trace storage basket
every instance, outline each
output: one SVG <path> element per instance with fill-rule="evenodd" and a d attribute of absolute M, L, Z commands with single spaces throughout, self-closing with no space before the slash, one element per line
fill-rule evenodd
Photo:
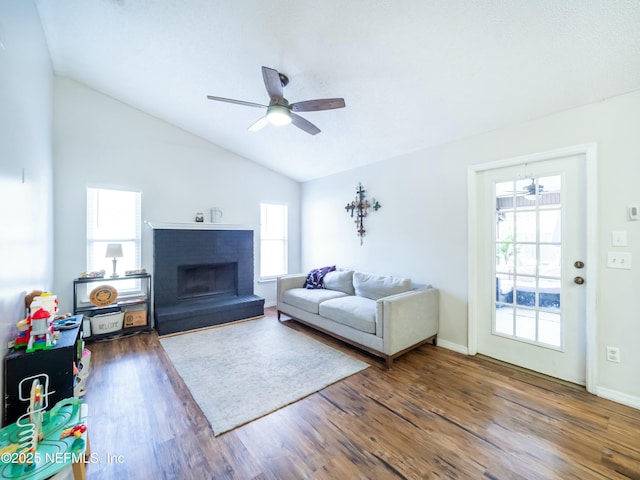
<path fill-rule="evenodd" d="M 112 312 L 114 313 L 101 314 L 91 317 L 91 334 L 95 336 L 101 334 L 110 333 L 123 329 L 123 324 L 124 312 Z"/>

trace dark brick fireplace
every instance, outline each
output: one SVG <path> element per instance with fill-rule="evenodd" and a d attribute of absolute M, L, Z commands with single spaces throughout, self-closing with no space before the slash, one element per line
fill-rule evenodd
<path fill-rule="evenodd" d="M 253 294 L 254 277 L 253 230 L 241 230 L 165 228 L 156 228 L 154 230 L 154 304 L 155 328 L 161 335 L 194 329 L 262 315 L 264 311 L 264 299 Z"/>

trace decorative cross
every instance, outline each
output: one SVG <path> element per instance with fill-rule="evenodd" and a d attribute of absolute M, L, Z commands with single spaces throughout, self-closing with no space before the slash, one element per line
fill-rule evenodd
<path fill-rule="evenodd" d="M 350 215 L 353 219 L 353 210 L 355 209 L 355 205 L 353 201 L 352 203 L 348 204 L 345 206 L 345 210 L 348 212 L 350 212 Z"/>
<path fill-rule="evenodd" d="M 356 191 L 357 195 L 354 201 L 350 202 L 344 208 L 349 213 L 352 219 L 354 215 L 354 210 L 356 213 L 356 217 L 354 221 L 357 228 L 357 233 L 360 237 L 360 244 L 363 245 L 363 238 L 366 232 L 363 224 L 363 220 L 368 214 L 368 209 L 372 208 L 376 211 L 381 208 L 381 204 L 374 199 L 372 199 L 373 205 L 371 205 L 365 197 L 365 189 L 363 188 L 360 182 Z"/>

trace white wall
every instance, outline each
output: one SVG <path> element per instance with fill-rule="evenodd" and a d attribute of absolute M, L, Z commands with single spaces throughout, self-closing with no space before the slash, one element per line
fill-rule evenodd
<path fill-rule="evenodd" d="M 151 222 L 192 222 L 197 212 L 203 212 L 208 219 L 210 207 L 219 207 L 224 213 L 223 222 L 247 225 L 255 230 L 255 275 L 259 275 L 259 250 L 260 202 L 266 201 L 289 204 L 290 218 L 290 265 L 294 272 L 299 270 L 300 184 L 162 121 L 66 78 L 57 77 L 55 83 L 54 103 L 55 195 L 55 291 L 64 297 L 61 304 L 64 311 L 72 310 L 72 280 L 86 269 L 86 189 L 87 185 L 136 189 L 142 191 L 142 219 Z M 153 274 L 152 229 L 143 225 L 142 267 Z M 255 293 L 264 297 L 269 304 L 275 302 L 275 283 L 256 283 Z"/>
<path fill-rule="evenodd" d="M 516 126 L 457 141 L 434 149 L 420 151 L 354 170 L 303 184 L 302 203 L 302 270 L 333 263 L 374 272 L 409 276 L 415 281 L 431 283 L 441 291 L 440 339 L 465 349 L 467 344 L 467 166 L 476 164 L 597 141 L 599 165 L 599 263 L 586 268 L 598 268 L 598 358 L 597 381 L 599 393 L 640 407 L 640 350 L 636 347 L 640 332 L 640 222 L 626 221 L 626 206 L 640 203 L 640 134 L 640 91 L 629 94 L 564 112 Z M 359 245 L 354 226 L 343 207 L 354 198 L 357 181 L 363 182 L 369 196 L 375 196 L 384 207 L 365 219 L 366 234 L 363 247 Z M 606 269 L 606 252 L 612 250 L 610 239 L 612 230 L 627 230 L 629 246 L 621 250 L 632 252 L 636 266 L 630 271 Z M 622 364 L 607 362 L 604 355 L 606 344 L 621 348 Z"/>
<path fill-rule="evenodd" d="M 31 1 L 0 0 L 0 358 L 7 353 L 7 342 L 16 334 L 15 323 L 24 317 L 24 295 L 34 289 L 51 289 L 53 260 L 51 120 L 53 75 L 47 48 L 36 8 Z M 0 368 L 0 386 L 3 385 L 3 370 Z"/>

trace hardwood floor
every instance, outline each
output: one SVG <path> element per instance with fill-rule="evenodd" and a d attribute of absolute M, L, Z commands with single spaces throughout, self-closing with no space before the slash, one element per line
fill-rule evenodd
<path fill-rule="evenodd" d="M 298 402 L 215 438 L 204 416 L 168 360 L 155 334 L 144 334 L 109 342 L 87 344 L 92 353 L 86 400 L 90 410 L 89 429 L 94 463 L 87 465 L 88 479 L 426 479 L 430 478 L 547 479 L 640 479 L 640 411 L 590 395 L 577 386 L 565 385 L 480 358 L 465 356 L 427 344 L 397 359 L 391 370 L 385 370 L 382 361 L 289 320 L 282 323 L 370 363 L 371 367 Z M 267 309 L 266 314 L 276 322 L 274 309 Z"/>

